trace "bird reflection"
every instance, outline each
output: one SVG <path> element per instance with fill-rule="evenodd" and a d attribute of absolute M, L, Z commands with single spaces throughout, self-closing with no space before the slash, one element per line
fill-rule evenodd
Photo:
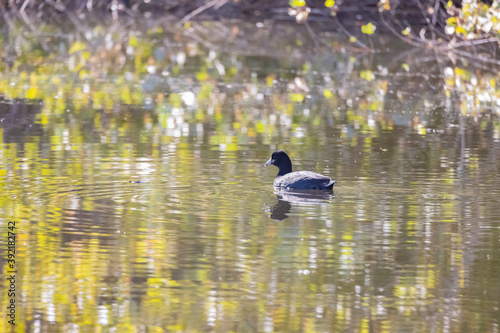
<path fill-rule="evenodd" d="M 324 203 L 331 200 L 335 198 L 334 191 L 314 190 L 279 190 L 275 192 L 277 200 L 276 204 L 270 208 L 270 218 L 274 220 L 282 221 L 289 217 L 288 215 L 292 207 L 292 203 L 299 205 L 302 204 L 317 204 Z"/>
<path fill-rule="evenodd" d="M 281 196 L 277 195 L 277 199 L 278 199 L 277 203 L 270 209 L 271 213 L 270 215 L 271 219 L 281 221 L 287 218 L 288 218 L 287 212 L 288 213 L 289 213 L 291 208 L 291 203 L 287 201 L 282 199 Z"/>

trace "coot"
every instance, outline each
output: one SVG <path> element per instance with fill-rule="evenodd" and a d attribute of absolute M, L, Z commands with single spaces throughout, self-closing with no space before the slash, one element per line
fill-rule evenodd
<path fill-rule="evenodd" d="M 292 172 L 292 164 L 290 159 L 284 151 L 278 150 L 272 154 L 271 158 L 266 162 L 265 166 L 272 164 L 278 167 L 279 171 L 274 181 L 274 187 L 292 189 L 310 189 L 331 190 L 336 182 L 325 176 L 314 172 L 304 171 Z"/>

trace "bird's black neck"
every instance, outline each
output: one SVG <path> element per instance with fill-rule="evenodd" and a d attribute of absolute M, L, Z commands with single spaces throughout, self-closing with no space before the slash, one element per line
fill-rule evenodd
<path fill-rule="evenodd" d="M 282 176 L 292 172 L 292 164 L 290 160 L 288 158 L 288 161 L 282 161 L 279 167 L 279 171 L 277 176 Z"/>

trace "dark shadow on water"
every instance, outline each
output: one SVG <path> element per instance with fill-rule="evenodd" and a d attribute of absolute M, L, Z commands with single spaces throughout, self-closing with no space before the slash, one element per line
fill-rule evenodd
<path fill-rule="evenodd" d="M 274 220 L 282 221 L 289 217 L 288 214 L 292 207 L 292 203 L 297 204 L 319 204 L 327 202 L 333 200 L 335 196 L 333 191 L 315 190 L 278 190 L 274 193 L 276 194 L 277 202 L 275 205 L 270 208 L 270 218 Z"/>

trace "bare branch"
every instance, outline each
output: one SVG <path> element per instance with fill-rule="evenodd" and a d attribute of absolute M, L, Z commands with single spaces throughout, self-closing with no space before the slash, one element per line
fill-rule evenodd
<path fill-rule="evenodd" d="M 219 7 L 223 5 L 228 1 L 226 0 L 213 0 L 191 12 L 178 22 L 178 25 L 181 25 L 188 21 L 195 16 L 210 8 L 215 6 Z"/>

